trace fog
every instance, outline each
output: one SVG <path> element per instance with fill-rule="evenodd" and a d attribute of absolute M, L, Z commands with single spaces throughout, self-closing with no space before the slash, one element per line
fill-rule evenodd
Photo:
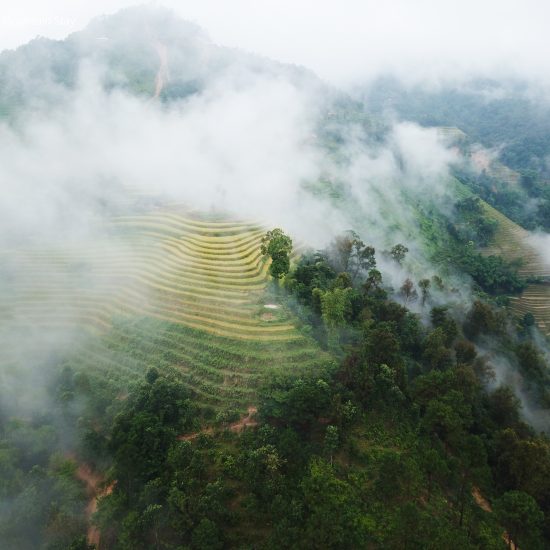
<path fill-rule="evenodd" d="M 529 243 L 537 250 L 546 268 L 550 270 L 550 235 L 547 233 L 539 233 L 541 232 L 530 235 L 529 239 Z"/>
<path fill-rule="evenodd" d="M 141 195 L 157 197 L 164 204 L 184 204 L 192 210 L 225 212 L 229 217 L 283 227 L 300 244 L 323 248 L 341 231 L 355 229 L 365 242 L 376 247 L 386 284 L 397 290 L 408 276 L 415 280 L 441 274 L 419 236 L 418 216 L 415 207 L 418 197 L 437 212 L 452 215 L 453 196 L 449 188 L 451 167 L 462 160 L 459 153 L 434 130 L 386 117 L 383 133 L 374 140 L 367 123 L 340 119 L 333 102 L 343 98 L 308 72 L 296 72 L 262 58 L 249 57 L 237 50 L 224 50 L 222 57 L 201 33 L 190 49 L 206 61 L 204 66 L 180 52 L 177 61 L 168 54 L 167 67 L 162 67 L 155 53 L 156 38 L 148 31 L 146 36 L 121 33 L 129 51 L 151 50 L 149 62 L 158 63 L 163 78 L 189 80 L 201 76 L 200 92 L 164 103 L 150 94 L 131 94 L 122 86 L 105 85 L 109 69 L 102 58 L 86 57 L 77 66 L 75 88 L 68 89 L 45 78 L 39 89 L 41 96 L 58 100 L 18 115 L 16 124 L 1 123 L 0 176 L 0 246 L 5 259 L 15 246 L 89 248 L 91 243 L 102 243 L 104 253 L 133 253 L 127 243 L 109 241 L 110 222 L 115 216 L 132 212 Z M 424 2 L 415 16 L 406 5 L 395 5 L 393 35 L 366 31 L 377 22 L 390 19 L 388 8 L 349 6 L 358 11 L 358 17 L 344 16 L 352 27 L 346 35 L 351 45 L 360 38 L 365 42 L 352 53 L 346 53 L 347 43 L 334 50 L 349 59 L 350 65 L 340 64 L 328 55 L 323 69 L 311 58 L 310 64 L 332 82 L 350 82 L 348 75 L 370 79 L 378 70 L 367 64 L 359 68 L 359 59 L 377 40 L 376 63 L 402 71 L 390 58 L 411 39 L 415 46 L 406 50 L 411 57 L 433 47 L 433 35 L 412 39 L 420 29 L 441 26 L 436 10 L 417 27 L 412 24 L 432 6 Z M 219 41 L 221 18 L 233 30 L 262 20 L 257 3 L 248 5 L 252 19 L 235 21 L 223 6 L 188 4 L 191 19 L 208 23 L 214 12 L 218 18 L 206 29 Z M 306 25 L 304 6 L 297 7 L 287 25 L 289 34 L 298 21 L 312 51 L 323 52 L 333 39 L 328 31 L 325 44 L 317 33 L 332 13 L 323 3 L 315 8 L 319 18 Z M 466 306 L 470 299 L 469 282 L 457 274 L 445 273 L 450 294 L 433 291 L 432 301 Z M 86 274 L 77 274 L 72 283 L 101 293 L 122 282 L 104 280 L 97 257 L 86 258 Z M 264 41 L 254 45 L 254 51 L 298 63 L 309 61 L 305 49 L 295 42 L 278 40 L 294 52 L 292 60 L 269 49 L 269 32 Z M 381 252 L 400 241 L 411 250 L 402 267 L 384 258 Z M 426 71 L 446 77 L 429 55 L 423 64 L 406 69 L 420 79 L 429 76 Z M 41 280 L 28 280 L 28 287 L 46 281 L 51 285 L 64 285 L 67 273 L 40 272 Z M 68 340 L 55 332 L 39 351 L 65 349 Z M 17 261 L 4 269 L 5 280 L 26 280 Z M 59 3 L 60 15 L 70 14 L 78 22 L 88 11 Z M 465 51 L 463 57 L 496 67 L 495 47 L 489 49 L 494 55 L 476 57 Z M 437 55 L 452 55 L 453 32 L 443 37 Z M 525 7 L 517 21 L 519 32 L 537 10 Z M 314 192 L 320 181 L 338 194 L 339 200 L 331 200 L 330 194 Z M 252 47 L 251 34 L 242 33 L 242 43 L 227 42 L 243 48 Z M 531 38 L 516 53 L 534 53 L 527 46 L 537 37 L 535 25 Z M 547 250 L 546 236 L 532 237 L 543 253 Z M 510 5 L 503 4 L 498 17 L 511 17 Z M 447 16 L 466 17 L 467 2 L 461 12 L 446 11 Z M 25 318 L 18 305 L 10 314 L 12 319 Z M 95 40 L 94 32 L 101 32 L 101 20 L 87 33 Z M 360 33 L 352 28 L 365 20 L 365 31 Z M 478 9 L 480 18 L 488 17 L 487 6 Z M 426 314 L 418 303 L 408 306 L 419 313 Z M 223 60 L 213 72 L 210 59 Z M 334 29 L 341 29 L 339 16 L 332 20 Z M 476 40 L 475 24 L 467 50 Z M 22 28 L 14 39 L 25 39 Z M 281 21 L 274 17 L 273 33 Z M 274 9 L 281 14 L 285 2 Z M 234 5 L 234 14 L 245 9 Z"/>
<path fill-rule="evenodd" d="M 334 92 L 310 76 L 296 77 L 261 59 L 251 65 L 229 51 L 229 63 L 213 74 L 205 71 L 201 92 L 170 103 L 105 85 L 108 70 L 99 59 L 84 59 L 78 67 L 75 87 L 69 90 L 44 78 L 38 93 L 58 100 L 18 114 L 15 124 L 0 124 L 0 194 L 0 249 L 4 263 L 0 281 L 5 296 L 66 287 L 85 290 L 101 311 L 103 294 L 124 288 L 125 280 L 105 278 L 102 259 L 115 253 L 131 262 L 140 261 L 128 243 L 110 236 L 112 218 L 134 212 L 141 196 L 157 197 L 162 204 L 183 204 L 194 210 L 223 212 L 232 217 L 285 228 L 299 244 L 322 247 L 342 231 L 352 228 L 380 252 L 401 241 L 411 249 L 403 268 L 378 256 L 388 285 L 398 288 L 407 276 L 417 279 L 437 273 L 417 237 L 417 222 L 407 194 L 424 194 L 438 208 L 448 211 L 447 186 L 450 165 L 458 158 L 439 138 L 435 130 L 388 119 L 386 136 L 374 142 L 361 122 L 341 121 L 331 114 Z M 25 366 L 25 379 L 32 379 L 40 366 L 80 343 L 75 336 L 50 326 L 35 343 L 31 356 L 26 348 L 29 337 L 26 300 L 7 301 L 5 318 L 12 326 L 1 335 L 9 345 L 10 357 Z M 42 310 L 60 312 L 74 324 L 79 320 L 81 295 L 68 292 L 62 304 L 43 298 Z M 33 403 L 38 409 L 43 403 L 35 394 L 18 396 L 25 388 L 5 372 L 3 389 L 14 396 L 18 405 Z M 68 270 L 32 259 L 45 251 L 68 258 Z M 168 74 L 173 78 L 194 76 L 194 63 L 172 66 L 168 55 Z M 311 191 L 321 180 L 340 192 L 341 202 Z M 326 133 L 337 135 L 336 154 L 327 154 Z M 457 303 L 469 295 L 467 283 L 457 280 L 462 292 L 453 296 Z M 141 301 L 147 300 L 146 288 L 141 288 Z M 143 47 L 141 34 L 134 50 Z M 192 71 L 179 76 L 177 70 Z M 26 83 L 26 72 L 18 75 Z"/>
<path fill-rule="evenodd" d="M 257 220 L 268 225 L 281 225 L 306 244 L 319 247 L 349 226 L 348 215 L 325 198 L 314 198 L 307 186 L 327 177 L 332 183 L 342 183 L 349 202 L 359 205 L 366 237 L 378 246 L 390 244 L 383 222 L 389 216 L 402 220 L 394 238 L 410 238 L 413 231 L 403 221 L 414 224 L 414 216 L 401 192 L 424 193 L 443 208 L 450 163 L 458 160 L 457 154 L 442 143 L 435 130 L 408 123 L 392 123 L 386 140 L 372 145 L 361 125 L 333 123 L 342 140 L 338 162 L 328 156 L 315 132 L 330 106 L 326 95 L 313 88 L 301 86 L 277 76 L 250 73 L 244 76 L 241 67 L 213 80 L 202 93 L 170 105 L 133 96 L 121 90 L 107 91 L 101 85 L 102 68 L 83 64 L 77 86 L 59 107 L 22 117 L 15 129 L 2 125 L 1 180 L 3 199 L 0 209 L 1 235 L 5 245 L 26 234 L 41 240 L 78 238 L 101 229 L 101 223 L 118 208 L 129 188 L 202 210 L 222 210 L 241 219 Z"/>
<path fill-rule="evenodd" d="M 124 315 L 140 330 L 139 322 L 172 298 L 165 286 L 149 284 L 166 267 L 173 279 L 185 276 L 180 264 L 161 263 L 171 253 L 131 229 L 126 233 L 115 222 L 123 216 L 161 214 L 171 209 L 187 210 L 284 229 L 299 248 L 325 248 L 344 231 L 353 230 L 376 251 L 377 264 L 390 295 L 430 326 L 430 308 L 437 305 L 453 306 L 450 315 L 463 322 L 473 298 L 472 280 L 443 260 L 436 264 L 420 224 L 430 218 L 453 219 L 456 199 L 452 169 L 467 164 L 456 144 L 437 130 L 400 119 L 392 112 L 373 114 L 345 93 L 391 71 L 407 84 L 437 85 L 454 81 L 459 89 L 477 75 L 528 78 L 533 96 L 550 84 L 544 41 L 550 8 L 541 2 L 463 2 L 455 7 L 439 2 L 315 2 L 189 1 L 184 4 L 169 0 L 162 4 L 205 29 L 173 21 L 165 12 L 148 20 L 149 8 L 128 12 L 128 28 L 117 27 L 121 20 L 110 20 L 105 37 L 102 17 L 62 44 L 39 41 L 6 64 L 6 89 L 13 85 L 15 99 L 0 116 L 0 415 L 20 417 L 22 425 L 47 412 L 52 447 L 69 456 L 78 444 L 77 428 L 68 425 L 56 385 L 63 365 L 79 366 L 77 355 L 89 353 L 99 366 L 86 375 L 109 378 L 112 404 L 136 381 L 101 371 L 103 356 L 92 349 L 104 345 L 115 371 L 131 370 L 117 354 L 110 330 Z M 126 1 L 83 3 L 56 0 L 46 5 L 25 0 L 6 9 L 0 19 L 0 48 L 15 47 L 38 34 L 59 39 L 86 26 L 92 16 L 133 4 Z M 539 407 L 515 360 L 498 349 L 502 342 L 486 340 L 477 349 L 491 360 L 497 378 L 488 386 L 511 385 L 522 403 L 522 416 L 538 430 L 549 430 L 550 412 Z M 415 282 L 441 276 L 442 286 L 432 284 L 427 301 L 400 296 L 399 289 L 407 277 Z M 550 240 L 543 233 L 530 235 L 531 243 L 550 265 Z M 403 263 L 392 260 L 386 251 L 399 242 L 409 247 Z M 548 360 L 548 345 L 533 327 L 533 337 Z M 76 418 L 87 405 L 85 396 L 71 403 Z M 0 509 L 9 510 L 13 504 L 0 500 Z"/>
<path fill-rule="evenodd" d="M 459 2 L 428 0 L 415 1 L 395 0 L 388 2 L 345 0 L 337 3 L 327 0 L 292 2 L 285 0 L 233 0 L 227 3 L 220 0 L 166 0 L 152 3 L 172 8 L 185 19 L 194 21 L 207 30 L 216 43 L 253 52 L 285 62 L 308 66 L 323 78 L 341 86 L 367 80 L 381 73 L 395 72 L 401 77 L 411 81 L 449 79 L 456 81 L 475 75 L 502 77 L 521 76 L 548 85 L 549 63 L 547 52 L 547 23 L 550 18 L 550 5 L 543 0 L 488 0 L 481 2 L 470 0 Z M 55 0 L 45 3 L 34 0 L 23 0 L 3 7 L 0 19 L 0 49 L 15 47 L 39 35 L 60 39 L 84 26 L 93 17 L 101 13 L 112 13 L 123 7 L 134 5 L 130 0 L 99 0 L 95 2 L 74 2 L 67 0 Z"/>

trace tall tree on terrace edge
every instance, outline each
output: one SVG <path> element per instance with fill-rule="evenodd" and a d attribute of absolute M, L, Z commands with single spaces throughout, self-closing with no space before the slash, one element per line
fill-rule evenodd
<path fill-rule="evenodd" d="M 269 271 L 271 275 L 274 279 L 279 280 L 289 272 L 290 266 L 290 255 L 292 251 L 292 239 L 284 233 L 281 228 L 276 228 L 267 232 L 262 239 L 261 243 L 261 252 L 263 256 L 268 256 L 272 259 Z"/>

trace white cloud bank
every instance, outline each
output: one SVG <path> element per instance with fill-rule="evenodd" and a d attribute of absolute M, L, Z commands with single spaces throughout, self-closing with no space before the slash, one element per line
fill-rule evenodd
<path fill-rule="evenodd" d="M 320 76 L 338 84 L 355 83 L 379 73 L 394 70 L 401 76 L 410 79 L 460 78 L 474 73 L 489 75 L 518 75 L 549 83 L 550 59 L 547 54 L 550 4 L 544 0 L 464 0 L 460 2 L 449 0 L 392 0 L 385 2 L 374 0 L 303 0 L 297 3 L 286 0 L 189 0 L 185 2 L 166 0 L 152 3 L 172 8 L 182 17 L 197 22 L 221 45 L 240 48 L 286 62 L 304 65 L 316 71 Z M 0 17 L 0 48 L 16 47 L 37 35 L 60 38 L 85 26 L 92 17 L 137 4 L 130 0 L 100 0 L 75 2 L 71 0 L 51 0 L 46 3 L 35 0 L 23 0 L 3 7 Z"/>

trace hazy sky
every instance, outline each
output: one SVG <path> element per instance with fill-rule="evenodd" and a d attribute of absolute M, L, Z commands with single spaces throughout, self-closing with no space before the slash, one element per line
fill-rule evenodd
<path fill-rule="evenodd" d="M 392 68 L 403 74 L 418 77 L 461 75 L 471 71 L 489 71 L 493 74 L 516 72 L 536 78 L 550 79 L 550 0 L 240 0 L 166 0 L 155 3 L 175 9 L 182 17 L 195 21 L 204 28 L 215 42 L 256 52 L 282 61 L 306 65 L 323 77 L 339 84 L 360 80 L 382 69 Z M 81 28 L 95 15 L 114 12 L 120 8 L 138 3 L 126 0 L 96 0 L 92 1 L 62 0 L 20 0 L 3 6 L 0 16 L 0 49 L 12 48 L 38 35 L 59 38 Z"/>

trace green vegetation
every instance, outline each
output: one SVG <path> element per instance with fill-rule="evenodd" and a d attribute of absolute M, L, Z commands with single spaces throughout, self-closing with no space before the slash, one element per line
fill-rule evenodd
<path fill-rule="evenodd" d="M 498 157 L 482 164 L 482 169 L 456 168 L 455 175 L 474 193 L 524 228 L 550 230 L 550 189 L 548 185 L 550 170 L 546 159 L 550 153 L 550 110 L 545 99 L 532 98 L 528 83 L 516 82 L 498 82 L 485 79 L 474 80 L 461 90 L 444 86 L 435 91 L 421 86 L 408 87 L 391 78 L 380 78 L 365 93 L 370 112 L 379 114 L 389 107 L 405 120 L 412 120 L 424 126 L 440 128 L 442 134 L 452 140 L 467 157 L 471 155 L 475 157 L 476 149 L 470 150 L 471 144 L 482 144 L 489 151 L 498 151 Z"/>
<path fill-rule="evenodd" d="M 490 211 L 484 207 L 491 208 L 466 192 L 464 198 L 460 198 L 455 205 L 457 216 L 444 216 L 431 209 L 426 209 L 418 206 L 417 212 L 420 222 L 420 229 L 429 247 L 432 259 L 446 270 L 452 267 L 456 270 L 470 275 L 480 290 L 493 295 L 504 294 L 516 294 L 522 291 L 527 285 L 522 275 L 522 262 L 519 250 L 517 256 L 501 255 L 500 251 L 487 248 L 485 244 L 499 237 L 501 219 L 496 220 Z M 464 191 L 461 186 L 458 191 Z"/>
<path fill-rule="evenodd" d="M 548 368 L 534 341 L 525 333 L 511 338 L 504 313 L 478 300 L 462 322 L 453 317 L 453 311 L 445 306 L 431 307 L 429 325 L 390 298 L 379 276 L 373 285 L 373 269 L 362 271 L 354 285 L 348 273 L 337 271 L 340 258 L 324 250 L 301 258 L 285 279 L 285 286 L 300 301 L 295 310 L 313 326 L 313 333 L 340 358 L 338 365 L 328 363 L 297 371 L 265 353 L 265 369 L 255 389 L 256 412 L 249 424 L 224 406 L 205 426 L 200 396 L 188 385 L 172 357 L 152 356 L 148 361 L 155 367 L 129 374 L 126 394 L 113 400 L 113 387 L 101 382 L 105 375 L 94 378 L 69 358 L 52 389 L 64 423 L 76 430 L 78 459 L 105 473 L 104 492 L 93 520 L 101 534 L 101 547 L 119 549 L 186 547 L 195 548 L 401 548 L 405 547 L 504 548 L 506 538 L 527 548 L 544 548 L 550 532 L 547 516 L 550 497 L 550 441 L 521 422 L 518 400 L 508 386 L 485 388 L 492 369 L 486 357 L 479 355 L 474 344 L 491 337 L 518 367 L 534 389 L 550 385 L 543 377 Z M 75 480 L 77 513 L 64 519 L 64 540 L 81 545 L 85 528 L 82 487 Z M 138 355 L 144 333 L 160 334 L 150 323 L 134 336 L 131 324 L 124 329 L 131 339 L 109 376 L 124 372 L 123 356 Z M 169 342 L 187 331 L 190 343 L 200 335 L 190 328 L 166 326 Z M 13 482 L 4 488 L 17 500 L 24 491 Z M 11 454 L 19 443 L 12 437 L 2 441 Z M 204 364 L 216 368 L 215 355 L 204 355 Z M 48 523 L 37 519 L 37 533 L 50 528 Z M 67 462 L 67 472 L 75 472 L 74 462 Z M 232 349 L 229 339 L 225 344 L 226 354 Z M 25 539 L 19 546 L 32 547 Z"/>
<path fill-rule="evenodd" d="M 214 417 L 220 410 L 245 411 L 262 381 L 273 369 L 300 372 L 329 361 L 314 341 L 296 328 L 294 318 L 277 296 L 271 296 L 268 288 L 267 263 L 263 261 L 260 250 L 262 230 L 252 224 L 214 221 L 202 221 L 170 212 L 158 212 L 153 215 L 116 219 L 110 244 L 98 243 L 86 250 L 67 250 L 59 251 L 27 250 L 21 257 L 34 281 L 30 288 L 25 277 L 14 280 L 9 293 L 11 302 L 6 305 L 19 311 L 24 308 L 29 319 L 46 330 L 56 326 L 67 327 L 77 320 L 97 335 L 89 341 L 85 340 L 70 362 L 98 381 L 107 379 L 117 392 L 125 392 L 132 380 L 143 375 L 150 365 L 177 370 L 198 404 L 203 405 L 205 414 Z M 75 264 L 81 268 L 90 264 L 98 275 L 98 284 L 87 292 L 75 287 L 79 272 L 68 278 L 67 273 Z"/>
<path fill-rule="evenodd" d="M 280 279 L 287 274 L 290 268 L 290 255 L 292 251 L 292 241 L 281 229 L 277 228 L 267 232 L 262 238 L 261 251 L 262 255 L 271 257 L 271 264 L 269 270 L 270 274 L 276 279 Z"/>
<path fill-rule="evenodd" d="M 459 170 L 450 181 L 445 212 L 428 197 L 398 187 L 379 199 L 378 252 L 352 229 L 337 237 L 326 249 L 299 253 L 282 229 L 193 212 L 152 199 L 119 211 L 100 239 L 61 246 L 36 245 L 1 251 L 0 360 L 4 402 L 0 403 L 0 547 L 55 550 L 305 549 L 502 549 L 512 546 L 536 550 L 550 547 L 550 441 L 544 421 L 550 408 L 550 367 L 539 329 L 550 335 L 550 275 L 524 228 L 548 228 L 549 208 L 547 110 L 534 108 L 517 93 L 504 100 L 481 101 L 476 93 L 408 91 L 384 81 L 371 91 L 375 111 L 391 95 L 396 112 L 442 131 L 467 155 L 475 156 L 467 134 L 491 148 L 506 144 L 485 170 Z M 200 92 L 211 69 L 222 75 L 232 56 L 210 44 L 193 25 L 174 23 L 163 10 L 147 24 L 140 10 L 95 21 L 83 34 L 58 43 L 41 39 L 0 57 L 0 117 L 15 120 L 22 104 L 53 105 L 56 94 L 75 87 L 78 54 L 107 64 L 104 86 L 151 97 L 163 48 L 155 52 L 153 37 L 171 38 L 170 62 L 175 76 L 154 98 L 167 102 Z M 363 139 L 382 145 L 389 129 L 360 103 L 331 92 L 334 109 L 321 116 L 312 139 L 333 161 L 334 174 L 355 160 L 342 146 L 353 134 L 350 123 L 369 131 Z M 303 183 L 301 190 L 328 201 L 367 240 L 369 222 L 346 182 L 328 171 L 317 181 Z M 236 56 L 237 64 L 277 76 L 287 69 L 294 80 L 308 79 L 307 73 Z M 130 16 L 132 32 L 148 38 L 136 45 L 121 28 Z M 402 194 L 410 208 L 401 216 L 391 199 Z M 456 305 L 466 289 L 474 298 Z M 51 75 L 51 88 L 38 85 Z M 479 83 L 481 91 L 492 90 L 490 83 Z"/>
<path fill-rule="evenodd" d="M 379 79 L 367 92 L 367 104 L 374 112 L 381 112 L 390 100 L 392 108 L 404 118 L 415 121 L 425 126 L 455 127 L 469 136 L 474 142 L 478 142 L 489 148 L 494 148 L 503 146 L 499 156 L 503 163 L 516 170 L 534 170 L 548 177 L 548 168 L 544 159 L 550 152 L 550 138 L 548 134 L 550 123 L 550 110 L 545 102 L 533 100 L 529 95 L 529 84 L 517 81 L 500 82 L 483 79 L 474 80 L 462 89 L 443 87 L 435 91 L 421 86 L 406 87 L 395 79 L 389 77 Z"/>
<path fill-rule="evenodd" d="M 511 338 L 505 313 L 477 300 L 461 322 L 449 307 L 434 307 L 432 293 L 445 291 L 445 282 L 437 277 L 405 280 L 394 301 L 377 266 L 375 250 L 350 232 L 336 239 L 329 249 L 302 255 L 284 278 L 283 288 L 270 288 L 261 249 L 263 230 L 254 225 L 187 216 L 159 210 L 153 215 L 118 218 L 112 228 L 122 243 L 132 242 L 131 253 L 106 254 L 99 242 L 95 252 L 125 293 L 101 292 L 77 303 L 84 326 L 100 331 L 59 361 L 57 381 L 49 391 L 57 404 L 58 419 L 72 435 L 72 456 L 54 458 L 60 441 L 52 441 L 44 452 L 25 457 L 25 440 L 12 435 L 9 420 L 2 420 L 7 521 L 0 525 L 4 539 L 24 549 L 45 541 L 53 548 L 83 548 L 98 541 L 87 529 L 91 520 L 101 534 L 102 547 L 114 549 L 255 547 L 400 548 L 404 547 L 503 548 L 505 530 L 515 542 L 541 549 L 548 539 L 550 442 L 521 421 L 518 401 L 507 386 L 485 389 L 493 368 L 474 346 L 488 339 L 523 376 L 522 391 L 541 407 L 550 405 L 548 368 L 532 337 L 532 325 Z M 23 256 L 28 265 L 49 275 L 74 263 L 74 252 L 34 251 Z M 24 508 L 34 486 L 36 466 L 43 468 L 56 510 L 41 507 L 38 517 Z M 28 302 L 27 314 L 41 320 L 42 311 L 69 289 L 49 283 Z M 474 236 L 484 223 L 479 201 L 460 201 L 457 207 L 463 217 L 458 228 Z M 79 479 L 81 468 L 90 468 L 101 482 L 91 488 Z M 402 243 L 383 253 L 403 264 L 407 247 Z M 460 249 L 466 237 L 448 230 L 440 235 Z M 51 418 L 33 424 L 33 430 L 54 434 Z M 427 326 L 406 307 L 414 302 L 431 320 Z M 87 499 L 102 495 L 92 519 L 86 515 Z M 25 281 L 15 281 L 12 301 L 24 299 Z M 18 526 L 31 517 L 36 529 L 25 535 Z M 53 323 L 66 321 L 61 307 L 58 316 Z M 486 511 L 485 499 L 494 504 L 494 512 Z M 291 252 L 285 237 L 282 249 Z"/>

